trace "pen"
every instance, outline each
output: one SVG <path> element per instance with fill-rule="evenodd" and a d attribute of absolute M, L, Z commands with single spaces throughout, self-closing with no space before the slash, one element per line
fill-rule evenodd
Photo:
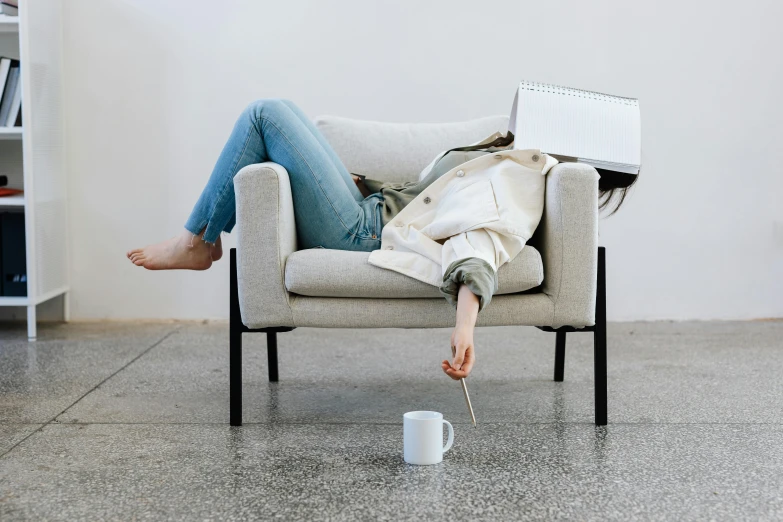
<path fill-rule="evenodd" d="M 474 427 L 477 428 L 476 420 L 470 399 L 465 380 L 464 378 L 459 378 L 467 405 Z M 452 346 L 452 355 L 454 356 L 456 353 L 456 347 Z"/>
<path fill-rule="evenodd" d="M 466 385 L 464 378 L 460 378 L 460 380 L 469 411 L 475 428 L 477 427 L 476 421 L 473 409 L 471 403 Z"/>

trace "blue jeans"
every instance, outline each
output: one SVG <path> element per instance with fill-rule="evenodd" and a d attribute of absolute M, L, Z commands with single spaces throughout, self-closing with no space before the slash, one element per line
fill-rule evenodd
<path fill-rule="evenodd" d="M 380 248 L 382 193 L 376 193 L 364 198 L 346 168 L 323 136 L 302 111 L 288 100 L 264 99 L 250 103 L 239 117 L 206 185 L 185 225 L 186 230 L 198 235 L 204 228 L 203 241 L 214 244 L 222 231 L 231 232 L 236 221 L 233 177 L 246 165 L 270 161 L 281 165 L 289 172 L 299 249 L 318 247 L 358 251 L 372 251 Z"/>

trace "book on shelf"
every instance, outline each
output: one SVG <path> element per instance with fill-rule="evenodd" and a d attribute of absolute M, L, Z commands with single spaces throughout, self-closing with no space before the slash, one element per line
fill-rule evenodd
<path fill-rule="evenodd" d="M 17 81 L 15 88 L 8 115 L 4 125 L 7 127 L 12 127 L 17 126 L 17 121 L 19 127 L 21 124 L 21 93 L 22 89 L 20 81 Z"/>
<path fill-rule="evenodd" d="M 5 86 L 6 82 L 9 74 L 12 60 L 11 58 L 4 57 L 0 57 L 0 99 L 1 101 Z"/>
<path fill-rule="evenodd" d="M 20 62 L 17 60 L 10 59 L 10 66 L 6 81 L 3 87 L 2 97 L 0 100 L 0 126 L 6 126 L 13 109 L 16 109 L 13 113 L 14 119 L 9 123 L 14 124 L 19 112 L 17 106 L 21 106 Z M 0 63 L 1 68 L 3 63 Z"/>
<path fill-rule="evenodd" d="M 637 99 L 616 96 L 540 83 L 522 81 L 519 85 L 512 110 L 509 130 L 515 133 L 514 148 L 521 149 L 534 148 L 563 160 L 589 164 L 595 168 L 635 175 L 639 173 L 641 162 L 641 136 L 639 103 Z"/>
<path fill-rule="evenodd" d="M 2 283 L 2 296 L 27 296 L 27 280 L 25 234 L 25 215 L 21 212 L 0 212 L 0 279 Z"/>
<path fill-rule="evenodd" d="M 3 187 L 1 188 L 0 189 L 0 198 L 5 197 L 18 195 L 23 194 L 23 190 L 19 189 L 15 189 Z"/>
<path fill-rule="evenodd" d="M 18 16 L 18 0 L 2 0 L 0 7 L 2 8 L 2 14 L 9 16 Z"/>

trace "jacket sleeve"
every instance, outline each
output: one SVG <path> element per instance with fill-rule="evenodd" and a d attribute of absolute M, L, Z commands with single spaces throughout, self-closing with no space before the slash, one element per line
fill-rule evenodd
<path fill-rule="evenodd" d="M 479 312 L 485 308 L 498 288 L 497 274 L 486 260 L 476 257 L 458 259 L 449 265 L 443 276 L 443 282 L 439 288 L 440 292 L 452 306 L 457 307 L 458 292 L 460 284 L 466 284 L 473 293 L 479 297 Z"/>

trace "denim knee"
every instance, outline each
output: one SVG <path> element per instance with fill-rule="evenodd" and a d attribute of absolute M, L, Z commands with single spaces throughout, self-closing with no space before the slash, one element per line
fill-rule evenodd
<path fill-rule="evenodd" d="M 285 100 L 277 98 L 267 98 L 251 101 L 246 107 L 243 112 L 249 116 L 253 122 L 257 122 L 262 119 L 274 121 L 279 121 L 281 118 L 286 117 L 290 114 L 290 110 Z"/>

